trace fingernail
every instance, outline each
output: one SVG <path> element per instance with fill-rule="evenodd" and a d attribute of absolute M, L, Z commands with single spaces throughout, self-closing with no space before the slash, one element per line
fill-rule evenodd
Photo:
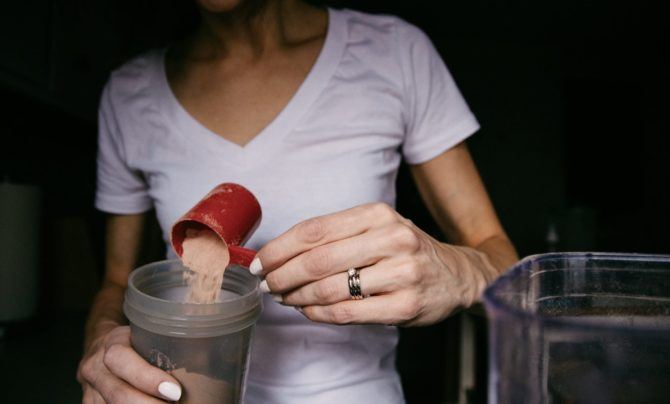
<path fill-rule="evenodd" d="M 283 303 L 283 298 L 281 294 L 271 294 L 272 299 L 276 302 L 281 303 Z"/>
<path fill-rule="evenodd" d="M 259 288 L 261 292 L 265 293 L 269 293 L 270 291 L 269 287 L 266 280 L 262 280 L 259 285 Z"/>
<path fill-rule="evenodd" d="M 263 270 L 262 265 L 259 258 L 255 257 L 252 261 L 249 267 L 250 272 L 254 275 L 259 276 L 262 272 Z"/>
<path fill-rule="evenodd" d="M 166 381 L 159 384 L 158 389 L 160 394 L 169 400 L 173 401 L 177 401 L 181 398 L 182 391 L 180 386 L 176 384 L 171 382 Z"/>

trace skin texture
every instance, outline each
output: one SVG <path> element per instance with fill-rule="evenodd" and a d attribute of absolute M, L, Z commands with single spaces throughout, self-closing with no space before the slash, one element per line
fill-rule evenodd
<path fill-rule="evenodd" d="M 448 237 L 461 245 L 447 244 L 434 239 L 385 204 L 369 204 L 332 214 L 311 219 L 298 224 L 263 247 L 258 253 L 268 287 L 273 294 L 281 294 L 283 304 L 301 307 L 304 315 L 314 321 L 338 324 L 377 323 L 411 326 L 426 325 L 441 321 L 456 309 L 468 307 L 478 300 L 485 287 L 506 268 L 517 260 L 516 252 L 501 227 L 465 144 L 461 144 L 426 163 L 412 167 L 412 173 L 429 208 Z M 346 268 L 359 267 L 363 294 L 370 296 L 360 301 L 349 300 Z"/>
<path fill-rule="evenodd" d="M 275 1 L 268 3 L 264 9 L 259 10 L 257 4 L 252 9 L 257 13 L 254 19 L 249 17 L 250 10 L 245 8 L 231 13 L 217 14 L 201 10 L 204 22 L 194 36 L 175 46 L 168 52 L 166 63 L 168 77 L 172 91 L 188 113 L 209 130 L 240 146 L 247 144 L 279 114 L 299 88 L 315 62 L 324 42 L 327 28 L 327 15 L 325 10 L 312 8 L 296 1 Z"/>
<path fill-rule="evenodd" d="M 297 0 L 198 0 L 202 19 L 201 27 L 189 38 L 172 48 L 166 60 L 168 77 L 173 92 L 185 109 L 204 125 L 228 140 L 244 146 L 283 109 L 304 79 L 315 61 L 325 38 L 327 19 L 325 10 L 311 7 Z M 157 402 L 161 397 L 157 385 L 163 381 L 178 382 L 168 374 L 150 366 L 129 347 L 129 333 L 122 311 L 123 296 L 129 275 L 136 263 L 143 224 L 143 215 L 111 215 L 107 224 L 107 248 L 105 276 L 102 287 L 96 296 L 87 322 L 84 355 L 77 372 L 77 378 L 82 385 L 85 403 L 118 403 Z M 121 362 L 126 366 L 122 369 L 113 365 Z"/>
<path fill-rule="evenodd" d="M 83 388 L 83 403 L 160 403 L 162 397 L 158 390 L 159 383 L 166 381 L 176 383 L 175 379 L 161 370 L 150 365 L 130 347 L 130 331 L 122 312 L 123 294 L 127 285 L 128 276 L 135 265 L 139 249 L 144 219 L 144 215 L 129 215 L 127 216 L 110 216 L 107 221 L 106 270 L 102 288 L 96 297 L 87 323 L 84 356 L 79 365 L 77 377 Z"/>
<path fill-rule="evenodd" d="M 518 257 L 500 225 L 465 145 L 460 145 L 430 161 L 412 168 L 413 175 L 431 212 L 453 244 L 442 243 L 430 237 L 387 206 L 380 204 L 366 205 L 301 223 L 265 246 L 258 254 L 270 290 L 283 295 L 284 303 L 303 307 L 304 314 L 312 320 L 338 324 L 371 323 L 422 325 L 440 321 L 458 307 L 467 307 L 477 300 L 484 287 Z M 296 0 L 259 1 L 199 0 L 203 23 L 196 33 L 167 53 L 168 80 L 175 95 L 186 110 L 206 127 L 228 140 L 241 145 L 248 143 L 281 111 L 307 75 L 323 44 L 327 24 L 325 10 L 312 8 Z M 85 403 L 115 403 L 162 402 L 158 387 L 161 382 L 178 382 L 168 374 L 149 365 L 129 345 L 129 330 L 122 312 L 123 295 L 129 274 L 135 268 L 144 215 L 111 215 L 107 224 L 106 270 L 103 285 L 96 297 L 86 327 L 86 342 L 77 377 L 83 388 Z M 345 270 L 350 267 L 361 267 L 362 292 L 373 296 L 360 301 L 349 301 Z"/>

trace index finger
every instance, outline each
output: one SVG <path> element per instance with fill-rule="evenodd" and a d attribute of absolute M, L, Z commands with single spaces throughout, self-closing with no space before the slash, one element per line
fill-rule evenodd
<path fill-rule="evenodd" d="M 383 226 L 399 220 L 400 216 L 389 205 L 382 203 L 372 203 L 358 206 L 342 211 L 309 219 L 299 223 L 261 248 L 252 262 L 249 269 L 255 275 L 265 274 L 279 267 L 294 257 L 315 247 L 361 234 L 374 227 Z"/>
<path fill-rule="evenodd" d="M 137 389 L 115 376 L 108 369 L 101 369 L 98 376 L 92 382 L 92 388 L 96 390 L 97 394 L 89 391 L 87 399 L 96 400 L 100 397 L 104 398 L 102 402 L 111 403 L 136 403 L 159 404 L 164 402 Z M 169 401 L 171 399 L 166 397 Z M 95 403 L 97 401 L 91 401 Z"/>
<path fill-rule="evenodd" d="M 130 329 L 127 325 L 112 331 L 107 339 L 103 361 L 105 367 L 115 376 L 123 380 L 141 391 L 154 396 L 174 401 L 178 400 L 181 395 L 181 388 L 178 382 L 173 376 L 159 368 L 151 365 L 132 348 L 130 338 Z"/>
<path fill-rule="evenodd" d="M 181 388 L 176 379 L 166 372 L 150 364 L 129 346 L 119 344 L 115 344 L 110 347 L 105 354 L 104 359 L 104 364 L 111 373 L 118 377 L 137 389 L 153 396 L 175 401 L 181 397 Z"/>

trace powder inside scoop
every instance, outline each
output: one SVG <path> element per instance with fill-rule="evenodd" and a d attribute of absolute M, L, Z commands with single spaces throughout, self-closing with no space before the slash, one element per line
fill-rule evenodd
<path fill-rule="evenodd" d="M 183 244 L 182 263 L 192 271 L 183 274 L 189 289 L 186 299 L 186 303 L 212 303 L 217 302 L 223 280 L 224 272 L 230 260 L 228 248 L 222 240 L 214 232 L 206 229 L 200 230 L 188 229 Z"/>

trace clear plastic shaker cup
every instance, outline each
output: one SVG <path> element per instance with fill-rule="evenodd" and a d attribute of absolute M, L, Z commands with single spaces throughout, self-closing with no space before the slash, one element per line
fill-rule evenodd
<path fill-rule="evenodd" d="M 630 254 L 592 253 L 554 253 L 531 256 L 521 261 L 486 290 L 484 298 L 489 320 L 489 403 L 667 403 L 670 383 L 670 256 Z"/>
<path fill-rule="evenodd" d="M 172 247 L 180 257 L 183 252 L 182 245 L 188 229 L 209 229 L 216 233 L 229 249 L 231 260 L 225 273 L 219 302 L 208 304 L 183 303 L 188 290 L 183 276 L 188 270 L 177 260 L 157 262 L 138 268 L 131 274 L 124 304 L 124 311 L 130 322 L 132 347 L 152 364 L 170 372 L 182 384 L 183 394 L 180 402 L 198 404 L 237 403 L 242 401 L 252 330 L 262 308 L 257 278 L 249 273 L 247 268 L 256 252 L 239 246 L 249 238 L 260 222 L 261 210 L 258 201 L 250 191 L 238 184 L 226 183 L 217 186 L 174 224 L 171 234 Z"/>
<path fill-rule="evenodd" d="M 260 314 L 262 307 L 257 278 L 246 269 L 238 265 L 230 265 L 225 272 L 222 292 L 218 302 L 210 304 L 183 303 L 187 290 L 183 275 L 186 270 L 178 259 L 148 264 L 137 269 L 131 274 L 124 304 L 124 312 L 129 320 L 131 329 L 131 341 L 133 348 L 153 365 L 171 373 L 182 385 L 182 403 L 197 404 L 240 403 L 243 397 L 250 342 L 254 324 Z"/>

